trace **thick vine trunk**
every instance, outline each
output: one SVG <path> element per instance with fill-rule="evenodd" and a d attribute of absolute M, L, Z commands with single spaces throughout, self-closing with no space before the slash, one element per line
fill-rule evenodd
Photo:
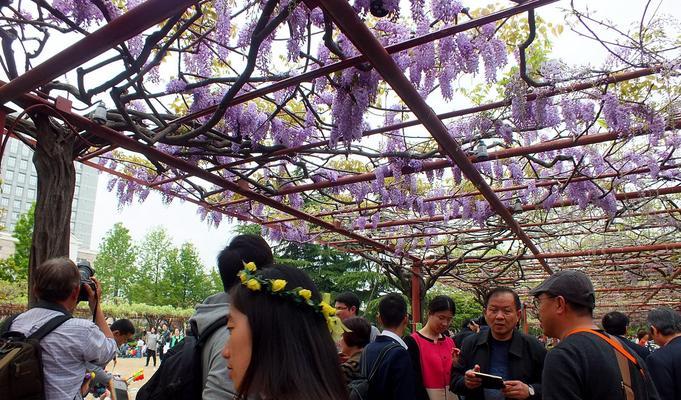
<path fill-rule="evenodd" d="M 74 164 L 74 143 L 76 139 L 76 133 L 52 125 L 47 115 L 35 115 L 34 119 L 37 129 L 37 142 L 33 160 L 37 173 L 37 197 L 35 211 L 35 219 L 29 265 L 29 304 L 33 304 L 35 300 L 33 293 L 33 280 L 35 268 L 43 262 L 51 258 L 69 255 L 70 238 L 70 222 L 76 175 Z"/>

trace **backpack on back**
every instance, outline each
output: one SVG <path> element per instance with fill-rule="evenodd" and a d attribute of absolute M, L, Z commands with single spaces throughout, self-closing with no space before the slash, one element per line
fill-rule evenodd
<path fill-rule="evenodd" d="M 3 399 L 12 400 L 41 400 L 45 398 L 44 387 L 44 378 L 41 353 L 40 340 L 66 321 L 72 317 L 65 315 L 61 315 L 54 317 L 28 337 L 18 332 L 10 331 L 11 324 L 19 314 L 5 320 L 0 327 L 0 391 L 3 395 Z"/>
<path fill-rule="evenodd" d="M 370 382 L 381 367 L 384 359 L 389 351 L 402 346 L 396 343 L 392 343 L 382 349 L 372 367 L 370 373 L 368 370 L 367 361 L 365 356 L 363 353 L 360 362 L 361 366 L 360 373 L 360 377 L 351 381 L 348 385 L 349 397 L 350 400 L 369 400 L 369 394 Z"/>
<path fill-rule="evenodd" d="M 203 346 L 216 330 L 226 326 L 226 319 L 221 318 L 209 325 L 202 334 L 198 336 L 198 330 L 193 320 L 191 326 L 193 335 L 186 337 L 167 352 L 162 363 L 151 379 L 140 388 L 136 396 L 136 400 L 186 400 L 201 399 L 203 390 L 202 369 L 202 354 Z"/>

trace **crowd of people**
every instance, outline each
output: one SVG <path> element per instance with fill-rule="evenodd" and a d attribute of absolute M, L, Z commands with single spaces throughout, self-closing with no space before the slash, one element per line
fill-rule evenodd
<path fill-rule="evenodd" d="M 287 400 L 347 399 L 361 397 L 365 399 L 480 399 L 617 400 L 646 399 L 681 400 L 681 313 L 669 308 L 652 309 L 647 318 L 649 329 L 638 334 L 638 344 L 626 337 L 628 318 L 620 312 L 606 313 L 598 327 L 594 324 L 595 292 L 589 277 L 580 271 L 566 270 L 553 274 L 530 292 L 543 333 L 552 340 L 543 342 L 518 330 L 522 307 L 518 294 L 512 288 L 500 287 L 490 290 L 485 297 L 481 320 L 466 320 L 458 333 L 451 335 L 451 325 L 456 313 L 456 303 L 448 296 L 437 296 L 429 301 L 425 325 L 410 332 L 410 317 L 404 295 L 388 293 L 379 300 L 377 320 L 381 330 L 360 316 L 360 299 L 353 293 L 341 293 L 332 305 L 325 302 L 307 273 L 291 266 L 275 264 L 271 249 L 260 236 L 240 234 L 218 255 L 218 269 L 224 288 L 196 307 L 187 335 L 201 339 L 200 397 L 207 400 L 257 398 Z M 82 398 L 89 391 L 86 372 L 101 368 L 114 358 L 120 345 L 130 342 L 135 330 L 129 320 L 119 320 L 108 326 L 100 306 L 101 286 L 95 278 L 93 287 L 81 284 L 77 266 L 65 257 L 46 261 L 36 269 L 34 279 L 37 305 L 1 325 L 0 332 L 15 332 L 29 337 L 37 331 L 45 334 L 40 342 L 45 400 L 69 400 Z M 162 361 L 170 349 L 184 341 L 184 328 L 163 326 L 159 330 L 151 326 L 132 347 L 155 365 L 157 353 Z M 70 318 L 84 289 L 94 320 Z M 651 352 L 650 339 L 660 348 Z"/>

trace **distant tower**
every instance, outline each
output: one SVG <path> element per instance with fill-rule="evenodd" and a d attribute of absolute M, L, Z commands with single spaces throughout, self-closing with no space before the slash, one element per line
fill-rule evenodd
<path fill-rule="evenodd" d="M 33 151 L 17 139 L 10 138 L 2 159 L 1 171 L 2 175 L 2 190 L 0 194 L 0 208 L 5 210 L 4 215 L 0 216 L 0 222 L 8 233 L 12 233 L 19 216 L 27 211 L 36 199 L 37 193 L 37 175 L 32 160 Z M 71 218 L 71 233 L 76 239 L 81 249 L 90 249 L 92 228 L 94 213 L 98 179 L 98 172 L 94 169 L 75 162 L 76 180 Z"/>

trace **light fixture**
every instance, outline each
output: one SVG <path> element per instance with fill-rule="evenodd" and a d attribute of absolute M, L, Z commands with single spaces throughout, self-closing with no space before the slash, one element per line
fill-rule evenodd
<path fill-rule="evenodd" d="M 100 101 L 91 116 L 91 119 L 97 124 L 102 125 L 106 125 L 107 121 L 107 110 L 103 101 Z"/>

